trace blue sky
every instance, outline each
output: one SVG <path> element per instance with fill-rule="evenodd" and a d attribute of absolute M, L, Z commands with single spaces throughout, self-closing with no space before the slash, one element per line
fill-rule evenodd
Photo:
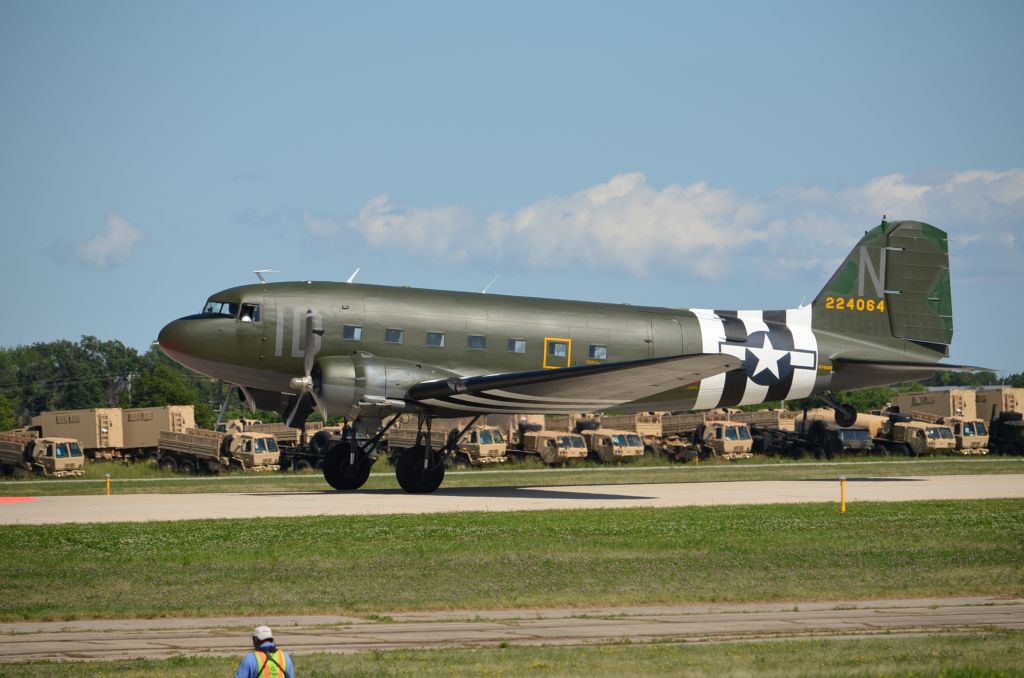
<path fill-rule="evenodd" d="M 37 2 L 0 0 L 0 230 L 4 238 L 2 347 L 90 334 L 145 349 L 166 321 L 198 310 L 210 292 L 255 280 L 253 268 L 278 268 L 275 279 L 343 280 L 360 267 L 358 281 L 478 291 L 499 273 L 491 292 L 673 306 L 752 308 L 793 306 L 814 296 L 858 237 L 881 217 L 921 219 L 950 232 L 956 333 L 952 360 L 1021 372 L 1024 283 L 1024 7 L 1020 2 L 484 3 Z"/>

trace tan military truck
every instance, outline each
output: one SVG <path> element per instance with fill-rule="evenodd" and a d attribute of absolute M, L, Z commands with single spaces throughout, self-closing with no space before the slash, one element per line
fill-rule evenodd
<path fill-rule="evenodd" d="M 476 466 L 487 464 L 504 463 L 507 459 L 507 442 L 501 430 L 493 426 L 473 426 L 460 438 L 453 456 L 454 463 Z M 416 444 L 417 430 L 414 426 L 390 429 L 387 434 L 387 447 L 389 458 L 394 458 L 404 450 Z M 440 422 L 435 422 L 431 432 L 430 442 L 434 450 L 444 448 L 449 436 L 462 430 L 462 426 L 450 426 L 446 420 L 446 425 L 441 427 Z"/>
<path fill-rule="evenodd" d="M 951 428 L 956 442 L 955 450 L 965 455 L 987 455 L 989 438 L 987 424 L 980 419 L 955 416 L 938 416 L 925 412 L 914 411 L 910 414 L 915 421 L 937 424 L 943 424 Z"/>
<path fill-rule="evenodd" d="M 858 414 L 855 425 L 867 428 L 880 448 L 891 454 L 904 454 L 910 456 L 932 455 L 955 452 L 956 442 L 952 429 L 946 425 L 912 420 L 911 414 L 891 413 L 888 415 Z"/>
<path fill-rule="evenodd" d="M 731 414 L 731 419 L 761 428 L 768 428 L 776 430 L 793 432 L 797 431 L 797 419 L 803 416 L 802 411 L 779 409 L 765 409 L 746 412 L 739 412 Z"/>
<path fill-rule="evenodd" d="M 990 421 L 998 418 L 1001 413 L 1006 412 L 1024 413 L 1024 388 L 1001 386 L 991 386 L 978 389 L 975 393 L 975 399 L 977 412 L 981 417 L 986 418 Z"/>
<path fill-rule="evenodd" d="M 749 427 L 746 423 L 733 420 L 734 413 L 727 411 L 712 411 L 710 412 L 670 414 L 662 416 L 663 443 L 670 457 L 682 461 L 690 461 L 697 457 L 703 459 L 718 457 L 729 460 L 751 458 L 753 443 Z M 685 446 L 678 445 L 678 441 L 685 441 Z"/>
<path fill-rule="evenodd" d="M 573 461 L 586 459 L 588 452 L 586 444 L 581 435 L 564 431 L 534 430 L 523 430 L 520 434 L 520 438 L 518 452 L 525 458 L 538 458 L 548 465 L 561 465 Z"/>
<path fill-rule="evenodd" d="M 663 433 L 661 421 L 662 413 L 658 412 L 645 412 L 643 413 L 601 415 L 601 425 L 608 428 L 621 430 L 635 433 L 640 437 L 644 447 L 644 453 L 650 455 L 661 453 Z"/>
<path fill-rule="evenodd" d="M 633 432 L 601 427 L 596 429 L 584 429 L 579 431 L 585 442 L 588 451 L 588 455 L 591 459 L 605 463 L 619 463 L 628 462 L 644 455 L 644 445 L 639 435 Z"/>
<path fill-rule="evenodd" d="M 93 408 L 87 409 L 43 412 L 32 418 L 32 426 L 37 429 L 41 437 L 63 437 L 77 440 L 88 459 L 106 459 L 121 458 L 124 445 L 124 441 L 121 408 Z"/>
<path fill-rule="evenodd" d="M 160 434 L 157 461 L 162 468 L 187 474 L 199 472 L 217 473 L 223 470 L 232 469 L 252 471 L 280 471 L 278 447 L 273 436 L 265 433 L 240 432 L 226 433 L 201 429 L 190 429 L 183 433 L 167 431 Z"/>
<path fill-rule="evenodd" d="M 84 455 L 77 440 L 57 437 L 40 437 L 24 432 L 2 432 L 0 436 L 0 473 L 17 477 L 29 473 L 58 478 L 84 475 Z"/>

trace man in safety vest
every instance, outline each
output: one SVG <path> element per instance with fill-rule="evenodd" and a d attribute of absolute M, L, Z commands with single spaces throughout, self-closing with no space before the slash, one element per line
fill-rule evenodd
<path fill-rule="evenodd" d="M 252 640 L 254 651 L 244 657 L 236 673 L 234 678 L 294 678 L 294 667 L 288 654 L 276 647 L 271 629 L 264 624 L 253 629 Z"/>

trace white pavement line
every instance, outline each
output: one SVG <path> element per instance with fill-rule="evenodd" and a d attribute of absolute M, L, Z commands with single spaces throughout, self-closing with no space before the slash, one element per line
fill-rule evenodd
<path fill-rule="evenodd" d="M 1001 458 L 971 459 L 948 458 L 938 459 L 801 462 L 740 464 L 725 466 L 714 464 L 683 464 L 652 466 L 569 467 L 561 468 L 524 469 L 504 468 L 458 471 L 446 471 L 445 476 L 460 476 L 502 474 L 543 474 L 635 472 L 665 470 L 704 472 L 717 469 L 730 469 L 734 470 L 768 468 L 782 469 L 812 467 L 852 467 L 882 464 L 888 465 L 949 464 L 1024 463 L 1024 457 L 999 457 Z M 111 478 L 115 483 L 256 481 L 272 478 L 276 481 L 318 481 L 323 478 L 318 472 L 304 475 L 270 475 L 264 474 L 146 478 Z M 6 485 L 71 484 L 75 483 L 96 484 L 106 483 L 106 479 L 42 479 L 38 480 L 14 480 L 0 481 L 0 485 Z M 394 472 L 373 472 L 369 477 L 392 477 Z"/>
<path fill-rule="evenodd" d="M 432 494 L 416 495 L 394 490 L 362 490 L 354 492 L 307 491 L 287 491 L 193 494 L 126 494 L 116 495 L 44 496 L 30 502 L 0 504 L 0 524 L 106 523 L 194 519 L 443 513 L 452 512 L 499 512 L 536 510 L 812 503 L 839 503 L 839 482 L 831 480 L 777 480 L 773 481 L 746 481 L 525 487 L 507 486 L 498 487 L 442 488 Z M 917 477 L 850 478 L 846 482 L 847 507 L 854 510 L 858 502 L 1024 498 L 1024 474 L 923 476 Z"/>

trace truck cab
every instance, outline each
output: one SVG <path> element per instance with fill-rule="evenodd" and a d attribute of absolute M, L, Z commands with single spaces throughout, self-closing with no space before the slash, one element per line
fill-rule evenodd
<path fill-rule="evenodd" d="M 586 443 L 590 457 L 605 463 L 619 463 L 632 460 L 644 454 L 644 445 L 639 435 L 633 432 L 604 428 L 588 430 L 580 431 Z"/>
<path fill-rule="evenodd" d="M 979 419 L 973 419 L 958 417 L 946 417 L 943 422 L 951 427 L 956 441 L 956 448 L 964 454 L 986 454 L 989 440 L 988 428 L 985 422 Z"/>
<path fill-rule="evenodd" d="M 893 428 L 892 435 L 893 441 L 905 445 L 908 451 L 912 456 L 927 455 L 953 451 L 956 447 L 956 440 L 950 427 L 945 425 L 914 421 L 897 421 L 892 423 Z"/>
<path fill-rule="evenodd" d="M 227 444 L 227 451 L 232 458 L 239 460 L 244 468 L 258 471 L 265 470 L 279 470 L 279 462 L 280 454 L 274 435 L 265 433 L 244 432 L 242 433 L 232 433 Z"/>
<path fill-rule="evenodd" d="M 709 422 L 704 429 L 701 440 L 694 442 L 712 450 L 715 455 L 727 458 L 741 458 L 751 456 L 753 443 L 749 428 L 745 423 L 726 420 Z"/>
<path fill-rule="evenodd" d="M 549 465 L 563 464 L 572 460 L 585 459 L 588 453 L 585 441 L 581 435 L 567 432 L 542 430 L 544 431 L 523 431 L 522 436 L 522 449 L 524 453 L 539 455 L 544 462 Z"/>
<path fill-rule="evenodd" d="M 471 464 L 500 463 L 506 461 L 507 443 L 501 430 L 496 427 L 485 426 L 483 427 L 474 427 L 463 436 L 457 447 L 457 454 L 464 455 L 466 461 Z"/>

